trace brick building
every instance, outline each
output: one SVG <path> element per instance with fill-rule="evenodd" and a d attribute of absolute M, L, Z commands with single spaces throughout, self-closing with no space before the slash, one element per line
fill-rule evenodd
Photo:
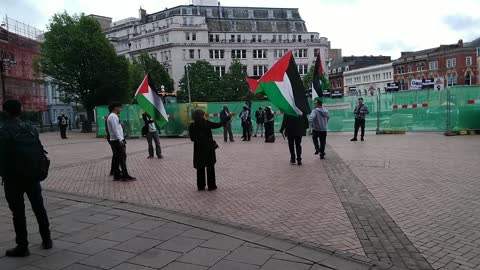
<path fill-rule="evenodd" d="M 393 62 L 394 74 L 394 81 L 399 84 L 401 90 L 410 90 L 417 89 L 414 84 L 421 81 L 424 86 L 430 84 L 430 82 L 445 82 L 442 86 L 465 85 L 478 85 L 479 81 L 478 74 L 479 74 L 477 56 L 477 49 L 480 45 L 480 38 L 473 41 L 465 43 L 460 39 L 458 43 L 449 45 L 442 45 L 438 47 L 414 52 L 402 52 L 401 57 Z"/>
<path fill-rule="evenodd" d="M 341 57 L 336 59 L 332 59 L 329 64 L 328 68 L 330 87 L 332 91 L 339 91 L 344 94 L 349 94 L 344 92 L 344 79 L 343 72 L 357 69 L 374 65 L 385 64 L 391 62 L 391 56 L 350 56 L 348 57 Z"/>

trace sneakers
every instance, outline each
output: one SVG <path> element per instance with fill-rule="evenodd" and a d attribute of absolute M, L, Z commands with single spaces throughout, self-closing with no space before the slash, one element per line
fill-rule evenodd
<path fill-rule="evenodd" d="M 353 138 L 349 141 L 357 141 L 357 138 Z"/>
<path fill-rule="evenodd" d="M 30 253 L 28 248 L 24 248 L 17 246 L 17 247 L 10 249 L 7 250 L 5 254 L 5 256 L 10 257 L 27 257 L 31 254 Z"/>

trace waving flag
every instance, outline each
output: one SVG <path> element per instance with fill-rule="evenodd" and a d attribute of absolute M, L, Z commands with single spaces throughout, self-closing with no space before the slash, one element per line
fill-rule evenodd
<path fill-rule="evenodd" d="M 312 100 L 323 95 L 323 91 L 328 88 L 328 80 L 325 75 L 322 64 L 320 50 L 319 52 L 316 61 L 314 69 L 314 71 L 312 83 Z"/>
<path fill-rule="evenodd" d="M 157 125 L 160 128 L 164 127 L 168 122 L 168 118 L 161 98 L 154 90 L 149 84 L 149 75 L 147 74 L 138 89 L 135 95 L 135 99 L 140 106 L 144 111 L 150 115 Z"/>
<path fill-rule="evenodd" d="M 263 92 L 277 108 L 286 114 L 294 116 L 308 114 L 310 110 L 304 87 L 291 51 L 284 55 L 263 77 L 257 80 L 248 77 L 247 81 L 253 93 L 259 93 Z"/>

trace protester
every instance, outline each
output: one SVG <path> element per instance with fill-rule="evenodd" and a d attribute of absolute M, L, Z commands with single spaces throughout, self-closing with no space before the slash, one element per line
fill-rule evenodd
<path fill-rule="evenodd" d="M 107 124 L 109 132 L 111 145 L 112 147 L 114 164 L 113 162 L 114 174 L 114 181 L 134 181 L 137 179 L 129 175 L 127 168 L 126 161 L 127 157 L 126 152 L 126 142 L 124 138 L 123 128 L 120 122 L 119 118 L 122 108 L 122 103 L 113 102 L 109 107 L 110 113 L 107 120 Z M 122 170 L 120 172 L 119 166 Z"/>
<path fill-rule="evenodd" d="M 155 122 L 148 113 L 144 112 L 142 115 L 146 128 L 147 132 L 146 137 L 147 137 L 148 147 L 149 156 L 146 158 L 150 159 L 154 158 L 154 150 L 152 140 L 155 144 L 155 152 L 157 156 L 157 158 L 162 159 L 163 157 L 160 144 L 159 131 L 159 130 Z"/>
<path fill-rule="evenodd" d="M 298 116 L 284 115 L 282 124 L 280 132 L 286 136 L 288 141 L 289 149 L 291 158 L 290 159 L 290 163 L 293 164 L 297 163 L 298 165 L 302 165 L 302 147 L 301 145 L 303 136 L 306 136 L 306 131 L 308 127 L 308 120 L 306 116 Z"/>
<path fill-rule="evenodd" d="M 265 110 L 265 121 L 264 125 L 265 129 L 265 142 L 268 143 L 273 143 L 275 142 L 274 127 L 274 113 L 271 107 L 272 106 L 267 106 Z"/>
<path fill-rule="evenodd" d="M 46 210 L 44 206 L 40 181 L 46 177 L 44 163 L 42 163 L 46 158 L 43 147 L 40 141 L 38 132 L 34 127 L 27 123 L 22 122 L 19 118 L 21 111 L 21 103 L 16 100 L 9 100 L 4 102 L 3 108 L 7 115 L 8 119 L 0 130 L 0 175 L 4 184 L 5 197 L 13 216 L 13 223 L 16 235 L 16 248 L 6 250 L 6 256 L 11 257 L 25 257 L 30 255 L 28 239 L 27 225 L 25 213 L 24 194 L 26 193 L 39 226 L 39 230 L 42 240 L 42 247 L 45 249 L 51 249 L 53 245 L 50 234 L 49 222 Z M 48 174 L 48 164 L 46 170 Z"/>
<path fill-rule="evenodd" d="M 228 108 L 229 107 L 225 105 L 220 113 L 220 119 L 222 123 L 224 122 L 225 124 L 223 128 L 224 142 L 227 142 L 227 133 L 230 140 L 230 142 L 234 142 L 234 139 L 232 129 L 232 124 L 229 114 L 230 116 L 230 113 Z"/>
<path fill-rule="evenodd" d="M 224 122 L 216 123 L 210 122 L 204 118 L 205 114 L 203 110 L 198 109 L 193 112 L 193 122 L 189 127 L 190 140 L 194 142 L 194 152 L 193 161 L 194 167 L 197 171 L 197 187 L 199 191 L 205 190 L 206 181 L 205 168 L 207 172 L 207 180 L 208 190 L 212 191 L 217 189 L 215 174 L 216 153 L 215 152 L 219 145 L 213 140 L 212 129 L 216 129 L 224 126 L 226 122 L 230 120 L 229 115 Z"/>
<path fill-rule="evenodd" d="M 251 139 L 251 135 L 250 116 L 250 111 L 249 111 L 247 106 L 244 106 L 242 111 L 240 114 L 240 118 L 242 123 L 243 135 L 243 141 L 250 141 Z"/>
<path fill-rule="evenodd" d="M 324 102 L 319 98 L 315 98 L 315 109 L 313 109 L 310 115 L 310 120 L 312 123 L 312 137 L 315 148 L 315 155 L 320 154 L 320 159 L 324 159 L 325 155 L 325 150 L 328 125 L 329 115 L 328 110 L 322 107 Z M 319 146 L 318 140 L 320 140 L 320 144 Z"/>
<path fill-rule="evenodd" d="M 366 122 L 365 118 L 366 114 L 370 114 L 369 113 L 368 107 L 363 103 L 363 98 L 359 98 L 358 101 L 358 105 L 355 107 L 354 112 L 355 116 L 354 137 L 350 140 L 353 141 L 357 141 L 357 137 L 359 128 L 361 128 L 361 141 L 364 141 L 365 127 L 365 122 Z"/>
<path fill-rule="evenodd" d="M 262 138 L 263 136 L 264 130 L 265 114 L 264 109 L 263 111 L 262 107 L 259 107 L 255 114 L 256 122 L 256 129 L 255 133 L 253 137 L 257 137 L 257 135 L 260 128 L 260 134 Z"/>
<path fill-rule="evenodd" d="M 57 119 L 59 128 L 60 130 L 61 138 L 64 139 L 68 139 L 66 134 L 66 130 L 68 125 L 68 118 L 63 112 Z"/>

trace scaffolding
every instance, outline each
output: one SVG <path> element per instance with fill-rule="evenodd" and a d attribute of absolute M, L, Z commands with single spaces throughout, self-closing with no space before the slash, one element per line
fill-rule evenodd
<path fill-rule="evenodd" d="M 6 16 L 2 19 L 1 26 L 5 31 L 0 31 L 0 39 L 8 40 L 8 33 L 12 33 L 33 40 L 40 41 L 43 39 L 44 31 L 38 29 L 34 27 L 24 23 L 16 20 L 5 15 Z"/>

